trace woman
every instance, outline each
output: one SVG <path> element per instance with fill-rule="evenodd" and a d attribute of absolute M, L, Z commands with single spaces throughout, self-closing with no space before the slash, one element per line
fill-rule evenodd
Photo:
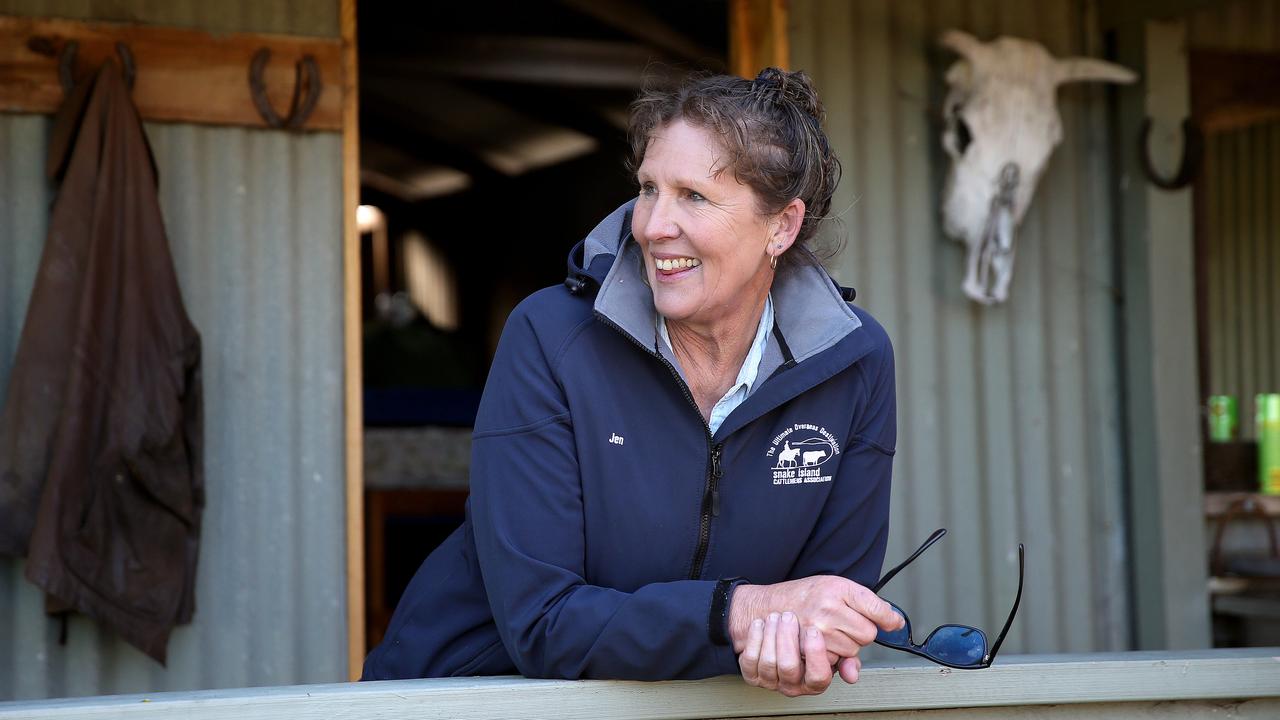
<path fill-rule="evenodd" d="M 399 604 L 384 641 L 366 660 L 365 679 L 521 673 L 529 677 L 656 679 L 697 678 L 739 671 L 748 682 L 792 695 L 820 692 L 831 682 L 833 663 L 850 683 L 857 678 L 859 649 L 903 621 L 865 587 L 877 580 L 885 550 L 892 454 L 896 442 L 892 348 L 884 332 L 868 314 L 852 306 L 804 246 L 828 212 L 840 169 L 821 128 L 822 109 L 806 75 L 767 69 L 754 82 L 732 77 L 701 77 L 672 92 L 646 92 L 633 106 L 630 133 L 639 196 L 607 217 L 571 254 L 569 280 L 530 296 L 511 313 L 499 345 L 476 421 L 468 514 L 463 526 L 425 561 Z"/>

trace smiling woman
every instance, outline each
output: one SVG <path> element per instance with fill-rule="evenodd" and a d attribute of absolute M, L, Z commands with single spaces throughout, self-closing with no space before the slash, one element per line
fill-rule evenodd
<path fill-rule="evenodd" d="M 903 620 L 867 587 L 878 578 L 885 550 L 892 457 L 896 443 L 893 356 L 885 331 L 841 290 L 804 246 L 827 214 L 840 169 L 822 130 L 822 108 L 805 74 L 768 69 L 753 81 L 723 76 L 696 77 L 675 91 L 647 92 L 633 106 L 630 135 L 639 196 L 616 210 L 571 251 L 567 281 L 526 298 L 507 321 L 476 421 L 468 515 L 464 525 L 425 561 L 401 600 L 384 641 L 366 659 L 365 679 L 521 673 L 531 677 L 650 679 L 696 678 L 739 672 L 747 682 L 791 695 L 823 692 L 837 667 L 846 681 L 857 681 L 860 649 Z"/>

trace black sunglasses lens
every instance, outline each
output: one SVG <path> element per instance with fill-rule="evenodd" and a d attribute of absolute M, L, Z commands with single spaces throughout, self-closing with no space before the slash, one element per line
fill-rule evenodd
<path fill-rule="evenodd" d="M 981 629 L 960 625 L 943 625 L 936 629 L 925 643 L 922 649 L 927 655 L 940 661 L 961 667 L 980 665 L 987 654 L 987 640 Z"/>
<path fill-rule="evenodd" d="M 911 647 L 911 634 L 910 621 L 906 613 L 893 603 L 889 602 L 894 611 L 898 614 L 902 616 L 905 621 L 903 627 L 898 630 L 888 632 L 883 630 L 878 631 L 877 642 L 893 647 L 902 647 L 907 648 Z"/>

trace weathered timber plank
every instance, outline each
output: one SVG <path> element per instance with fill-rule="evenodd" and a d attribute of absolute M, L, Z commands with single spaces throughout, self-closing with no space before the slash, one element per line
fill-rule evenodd
<path fill-rule="evenodd" d="M 928 663 L 866 668 L 854 687 L 837 682 L 822 696 L 789 699 L 769 691 L 748 687 L 733 676 L 694 682 L 553 681 L 512 678 L 464 678 L 242 689 L 59 700 L 28 703 L 0 703 L 0 720 L 103 720 L 109 718 L 181 717 L 189 720 L 293 718 L 467 719 L 526 718 L 644 720 L 684 718 L 729 718 L 1011 706 L 1034 706 L 1113 702 L 1135 703 L 1280 698 L 1280 648 L 1055 656 L 1015 656 L 984 671 L 948 671 Z"/>
<path fill-rule="evenodd" d="M 1189 701 L 1122 703 L 1097 703 L 1041 706 L 1030 709 L 1026 706 L 894 711 L 875 713 L 873 720 L 1156 720 L 1221 720 L 1226 717 L 1235 720 L 1273 720 L 1280 716 L 1280 699 L 1257 699 L 1246 701 Z M 832 714 L 775 717 L 771 720 L 867 720 L 868 716 L 843 713 Z"/>
<path fill-rule="evenodd" d="M 137 65 L 133 98 L 144 120 L 151 120 L 259 127 L 267 126 L 254 106 L 249 87 L 249 66 L 257 49 L 267 47 L 272 53 L 263 75 L 268 97 L 279 116 L 287 114 L 295 82 L 295 63 L 308 53 L 316 59 L 323 88 L 305 130 L 340 130 L 343 122 L 342 105 L 343 86 L 342 41 L 338 39 L 246 33 L 213 34 L 198 30 L 127 24 L 0 16 L 0 112 L 53 113 L 64 98 L 58 72 L 59 54 L 68 41 L 78 41 L 76 75 L 82 77 L 109 57 L 116 57 L 115 42 L 127 43 Z"/>

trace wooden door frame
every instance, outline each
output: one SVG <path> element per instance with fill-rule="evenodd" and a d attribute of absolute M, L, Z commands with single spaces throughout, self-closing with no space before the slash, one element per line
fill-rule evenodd
<path fill-rule="evenodd" d="M 356 213 L 360 201 L 357 50 L 356 43 L 356 0 L 340 0 L 340 17 L 343 64 L 343 109 L 342 138 L 344 333 L 344 397 L 346 544 L 348 678 L 354 681 L 360 679 L 365 651 L 365 608 L 363 496 L 362 312 L 360 278 L 360 241 Z"/>
<path fill-rule="evenodd" d="M 787 0 L 730 0 L 728 11 L 729 33 L 729 67 L 731 72 L 742 77 L 754 78 L 762 68 L 773 66 L 789 70 L 789 4 Z"/>

